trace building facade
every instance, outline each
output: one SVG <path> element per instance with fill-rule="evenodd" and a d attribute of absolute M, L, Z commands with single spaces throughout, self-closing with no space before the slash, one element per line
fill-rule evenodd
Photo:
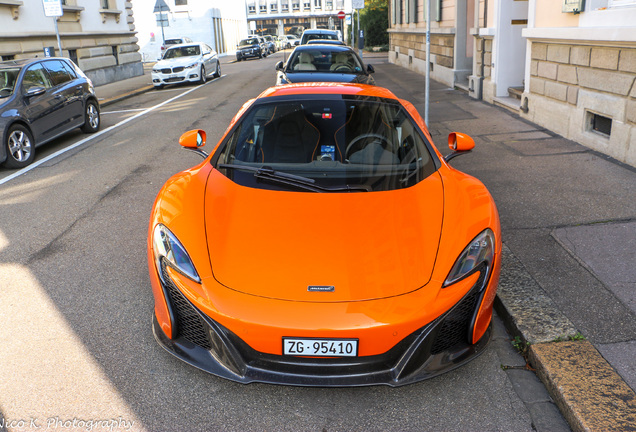
<path fill-rule="evenodd" d="M 431 0 L 434 5 L 431 22 L 431 78 L 449 85 L 465 89 L 471 96 L 509 109 L 549 130 L 630 165 L 636 166 L 636 0 Z M 390 61 L 422 73 L 426 71 L 425 16 L 425 0 L 390 0 Z"/>
<path fill-rule="evenodd" d="M 251 31 L 256 34 L 268 34 L 275 35 L 292 34 L 300 36 L 305 29 L 322 29 L 341 30 L 343 37 L 347 34 L 348 27 L 345 22 L 351 20 L 352 0 L 246 0 L 247 16 Z M 345 12 L 346 20 L 338 19 L 339 11 Z"/>
<path fill-rule="evenodd" d="M 156 0 L 135 0 L 133 6 L 141 53 L 144 61 L 156 61 L 161 55 L 161 47 L 165 39 L 188 37 L 194 41 L 204 42 L 215 49 L 220 54 L 233 54 L 238 42 L 248 34 L 245 3 L 241 1 L 207 0 L 163 0 L 166 9 L 162 8 L 160 12 L 155 12 Z"/>
<path fill-rule="evenodd" d="M 131 2 L 123 0 L 62 0 L 63 15 L 58 18 L 45 16 L 43 2 L 36 0 L 0 0 L 0 54 L 4 60 L 45 56 L 45 48 L 49 48 L 48 52 L 54 55 L 70 58 L 89 76 L 95 85 L 99 85 L 143 74 L 143 67 L 136 36 Z M 60 53 L 55 28 L 56 20 L 62 49 Z"/>

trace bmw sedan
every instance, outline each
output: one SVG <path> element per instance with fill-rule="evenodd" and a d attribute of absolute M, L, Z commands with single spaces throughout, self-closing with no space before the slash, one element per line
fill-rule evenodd
<path fill-rule="evenodd" d="M 371 64 L 365 67 L 361 59 L 355 51 L 349 47 L 329 44 L 320 45 L 316 44 L 307 44 L 296 47 L 290 55 L 286 63 L 278 62 L 275 66 L 277 73 L 276 85 L 292 83 L 315 82 L 339 82 L 352 83 L 375 84 L 372 74 L 375 70 Z"/>
<path fill-rule="evenodd" d="M 161 89 L 164 85 L 185 82 L 205 83 L 210 73 L 215 77 L 219 77 L 221 73 L 220 61 L 216 52 L 206 44 L 202 43 L 190 43 L 188 44 L 174 45 L 167 49 L 164 54 L 162 59 L 153 66 L 152 73 L 152 79 L 155 89 Z"/>
<path fill-rule="evenodd" d="M 36 147 L 46 143 L 79 126 L 85 133 L 94 133 L 100 129 L 100 110 L 98 101 L 92 82 L 71 60 L 64 58 L 37 58 L 0 62 L 0 129 L 2 133 L 2 145 L 0 149 L 0 162 L 7 168 L 23 168 L 34 161 Z"/>
<path fill-rule="evenodd" d="M 473 149 L 473 139 L 456 131 L 447 137 L 451 153 L 444 157 L 435 146 L 425 124 L 413 105 L 383 88 L 361 84 L 309 83 L 272 87 L 244 105 L 209 154 L 204 151 L 206 132 L 194 129 L 181 135 L 181 145 L 204 156 L 203 162 L 170 178 L 159 192 L 151 212 L 147 243 L 150 280 L 154 297 L 153 331 L 157 342 L 170 353 L 189 364 L 220 377 L 243 383 L 258 382 L 310 386 L 404 385 L 429 378 L 461 366 L 483 352 L 491 335 L 492 310 L 499 277 L 502 245 L 499 218 L 493 199 L 482 182 L 453 168 L 448 161 Z"/>

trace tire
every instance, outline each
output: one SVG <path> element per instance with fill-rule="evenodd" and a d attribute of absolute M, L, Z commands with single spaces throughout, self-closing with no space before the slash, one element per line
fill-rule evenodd
<path fill-rule="evenodd" d="M 201 65 L 200 72 L 200 77 L 199 82 L 200 84 L 204 84 L 205 83 L 207 78 L 206 75 L 206 71 L 204 65 Z"/>
<path fill-rule="evenodd" d="M 263 53 L 264 52 L 260 51 L 258 57 L 260 59 L 264 58 L 263 57 Z"/>
<path fill-rule="evenodd" d="M 221 76 L 221 72 L 220 61 L 217 60 L 216 69 L 214 74 L 215 75 L 213 76 L 217 78 Z"/>
<path fill-rule="evenodd" d="M 7 168 L 17 169 L 25 167 L 33 162 L 35 154 L 35 143 L 29 130 L 21 125 L 17 124 L 10 127 L 7 134 L 7 140 L 3 143 L 7 152 L 7 158 L 3 165 Z"/>
<path fill-rule="evenodd" d="M 101 125 L 100 114 L 98 105 L 94 101 L 90 100 L 86 103 L 85 112 L 85 121 L 81 129 L 84 133 L 94 133 L 98 131 Z"/>

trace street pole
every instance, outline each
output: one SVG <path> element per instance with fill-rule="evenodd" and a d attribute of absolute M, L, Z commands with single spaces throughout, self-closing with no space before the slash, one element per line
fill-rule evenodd
<path fill-rule="evenodd" d="M 426 45 L 426 59 L 425 82 L 425 118 L 424 118 L 427 129 L 429 126 L 429 104 L 430 100 L 429 96 L 430 92 L 430 40 L 431 18 L 431 0 L 427 0 L 427 4 Z"/>
<path fill-rule="evenodd" d="M 164 27 L 164 19 L 162 11 L 163 9 L 163 5 L 160 5 L 159 10 L 160 8 L 160 16 L 162 35 L 162 46 L 166 47 L 165 46 L 165 42 Z"/>
<path fill-rule="evenodd" d="M 61 41 L 57 22 L 58 18 L 57 17 L 53 17 L 54 21 L 56 34 L 59 52 L 59 57 L 63 57 Z"/>
<path fill-rule="evenodd" d="M 363 50 L 360 45 L 360 38 L 361 34 L 360 23 L 360 9 L 358 9 L 357 16 L 357 20 L 358 40 L 358 45 L 359 55 L 362 60 L 363 53 Z"/>

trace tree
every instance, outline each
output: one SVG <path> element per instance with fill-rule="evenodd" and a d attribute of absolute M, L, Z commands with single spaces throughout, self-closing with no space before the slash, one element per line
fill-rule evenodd
<path fill-rule="evenodd" d="M 365 32 L 365 46 L 369 47 L 376 46 L 383 46 L 389 44 L 389 36 L 387 30 L 389 25 L 388 8 L 388 0 L 365 0 L 365 8 L 361 10 L 360 19 L 360 24 Z"/>

